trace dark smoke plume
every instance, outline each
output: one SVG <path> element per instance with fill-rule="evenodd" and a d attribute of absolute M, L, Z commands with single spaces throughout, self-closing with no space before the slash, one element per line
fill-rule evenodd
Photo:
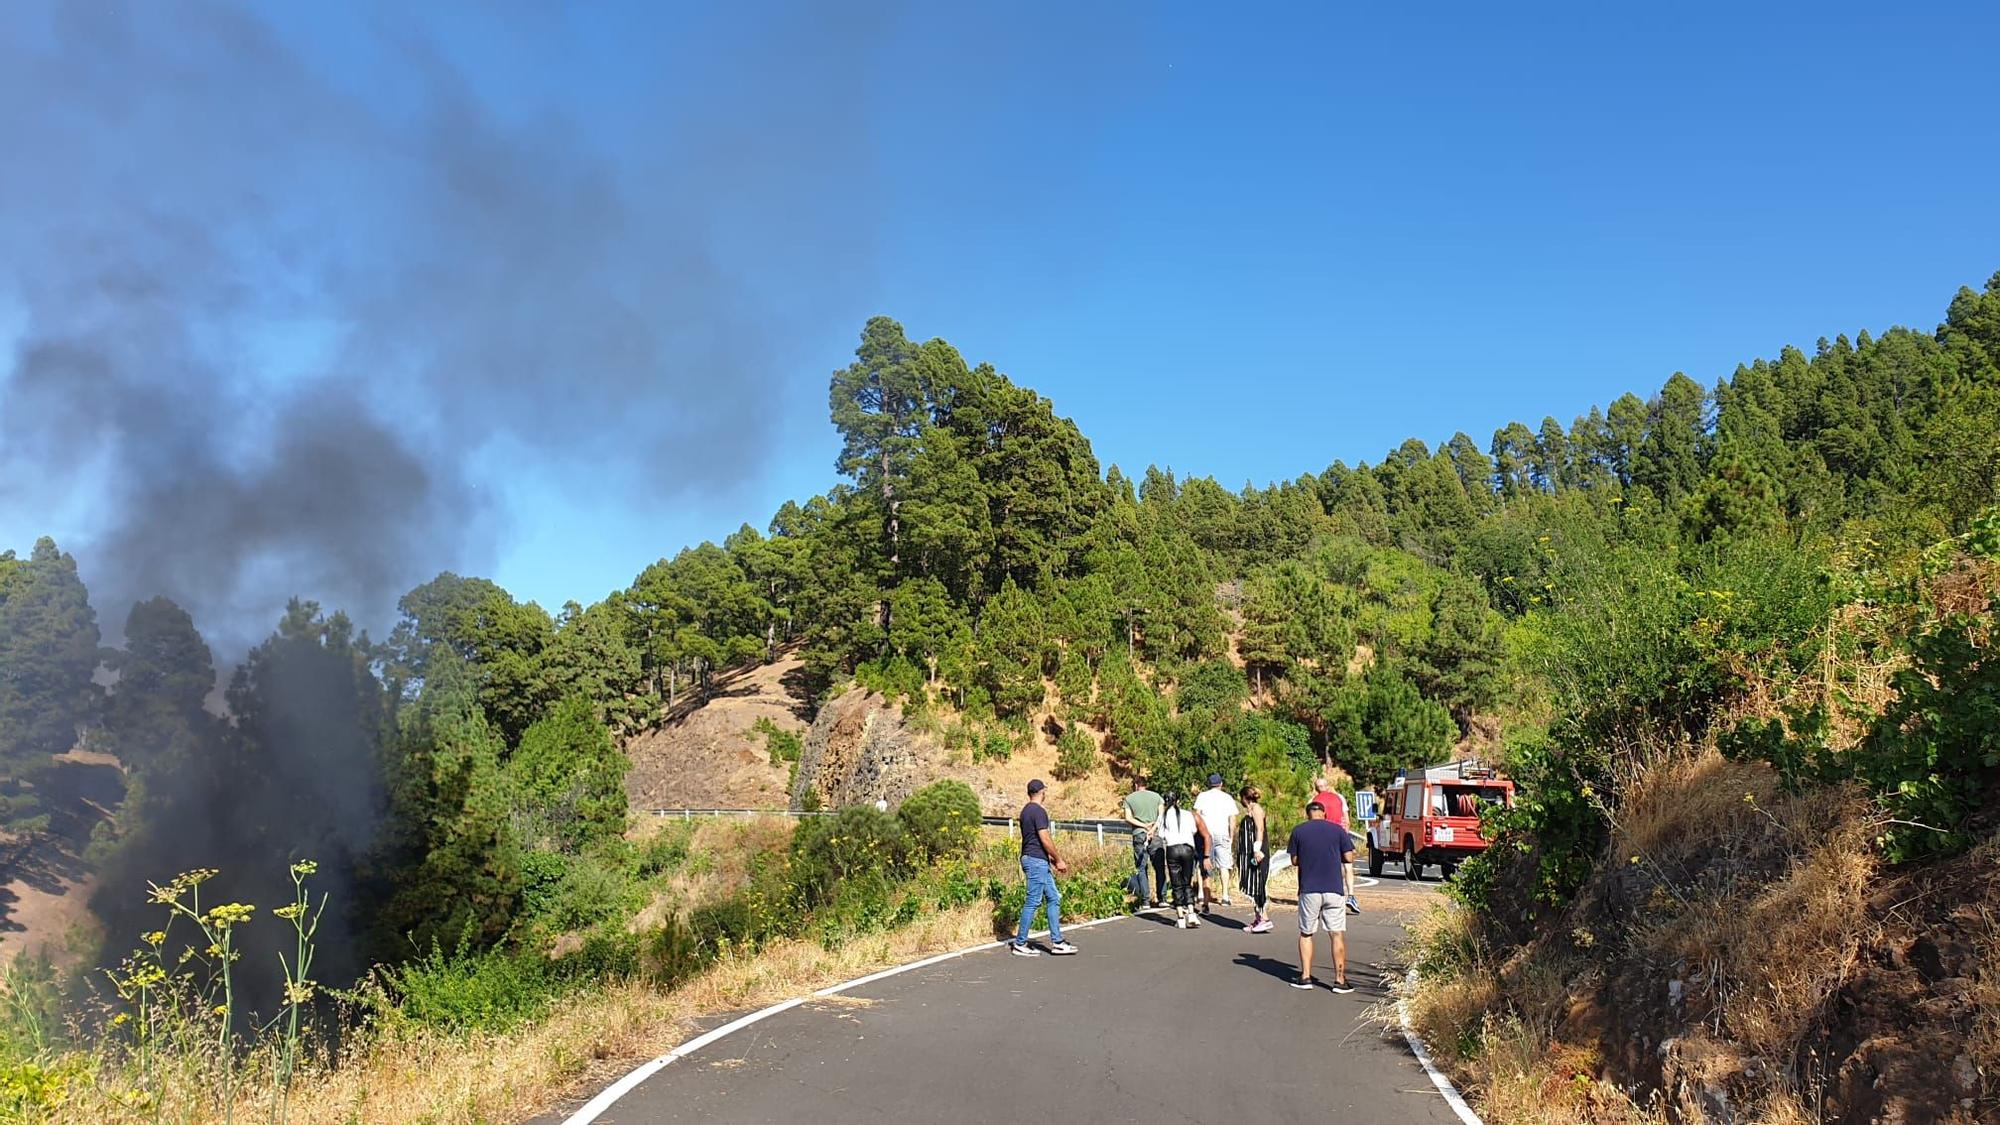
<path fill-rule="evenodd" d="M 573 119 L 497 111 L 403 18 L 378 12 L 373 45 L 392 66 L 381 84 L 413 98 L 349 89 L 316 70 L 253 12 L 225 5 L 59 4 L 10 8 L 0 20 L 0 341 L 0 514 L 31 525 L 49 511 L 82 511 L 97 532 L 75 547 L 103 620 L 115 627 L 133 601 L 163 593 L 188 608 L 221 655 L 238 656 L 269 628 L 289 595 L 312 597 L 380 630 L 400 592 L 446 567 L 479 570 L 506 529 L 477 467 L 501 463 L 640 506 L 741 479 L 766 448 L 777 375 L 794 357 L 773 345 L 821 319 L 864 263 L 870 146 L 861 99 L 871 21 L 810 8 L 721 44 L 689 44 L 650 30 L 687 76 L 652 93 L 643 134 L 618 138 L 616 160 L 595 153 Z M 561 15 L 510 11 L 529 20 L 521 37 L 556 65 L 566 36 Z"/>
<path fill-rule="evenodd" d="M 87 527 L 63 545 L 75 552 L 110 640 L 130 629 L 105 735 L 142 785 L 97 899 L 114 955 L 158 919 L 143 886 L 195 866 L 223 868 L 209 900 L 282 901 L 288 860 L 314 858 L 337 905 L 322 938 L 330 980 L 359 970 L 360 911 L 384 893 L 369 868 L 386 805 L 376 742 L 387 725 L 381 688 L 345 644 L 346 628 L 295 609 L 277 638 L 258 646 L 297 595 L 383 633 L 399 594 L 444 569 L 483 570 L 508 528 L 489 487 L 500 470 L 641 511 L 752 476 L 770 439 L 781 372 L 804 358 L 783 349 L 842 316 L 866 257 L 872 157 L 862 102 L 873 23 L 842 5 L 715 33 L 727 41 L 690 43 L 644 24 L 649 9 L 577 11 L 634 25 L 620 49 L 673 66 L 617 118 L 644 125 L 593 148 L 584 123 L 515 96 L 495 105 L 402 8 L 290 10 L 355 20 L 375 61 L 365 75 L 320 72 L 254 9 L 195 2 L 13 4 L 0 13 L 0 528 Z M 518 59 L 589 77 L 559 11 L 471 9 L 509 23 Z M 227 721 L 158 685 L 212 683 L 218 670 L 231 680 Z"/>

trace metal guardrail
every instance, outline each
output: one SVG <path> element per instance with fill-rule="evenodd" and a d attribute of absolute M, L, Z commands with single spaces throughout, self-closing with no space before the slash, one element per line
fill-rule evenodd
<path fill-rule="evenodd" d="M 823 810 L 815 812 L 777 809 L 669 808 L 655 808 L 647 811 L 652 815 L 661 818 L 690 820 L 698 818 L 764 816 L 780 816 L 794 818 L 832 816 L 839 810 Z M 1051 827 L 1053 831 L 1089 833 L 1095 835 L 1098 843 L 1103 845 L 1108 834 L 1114 839 L 1130 832 L 1130 826 L 1121 820 L 1110 819 L 1052 820 Z M 981 816 L 982 826 L 1007 828 L 1010 838 L 1018 834 L 1018 817 Z"/>

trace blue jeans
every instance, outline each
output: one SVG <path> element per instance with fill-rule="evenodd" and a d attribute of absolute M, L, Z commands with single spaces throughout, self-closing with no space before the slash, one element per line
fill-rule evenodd
<path fill-rule="evenodd" d="M 1054 880 L 1050 865 L 1045 859 L 1032 856 L 1022 856 L 1020 861 L 1026 883 L 1026 897 L 1016 937 L 1016 944 L 1025 944 L 1028 939 L 1031 922 L 1038 908 L 1045 902 L 1051 941 L 1059 944 L 1063 940 L 1060 928 L 1060 892 Z"/>

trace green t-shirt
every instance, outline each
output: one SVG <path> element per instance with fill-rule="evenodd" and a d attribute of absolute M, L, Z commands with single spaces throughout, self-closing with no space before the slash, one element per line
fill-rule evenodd
<path fill-rule="evenodd" d="M 1134 819 L 1149 825 L 1157 824 L 1163 805 L 1163 798 L 1157 793 L 1149 790 L 1133 791 L 1124 798 L 1123 807 Z"/>

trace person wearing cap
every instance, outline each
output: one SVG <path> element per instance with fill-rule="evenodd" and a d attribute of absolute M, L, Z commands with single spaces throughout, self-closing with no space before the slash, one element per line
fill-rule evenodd
<path fill-rule="evenodd" d="M 1329 821 L 1345 829 L 1349 828 L 1348 807 L 1344 796 L 1330 787 L 1327 778 L 1321 776 L 1314 779 L 1315 794 L 1312 799 L 1322 805 Z M 1350 914 L 1361 914 L 1361 909 L 1353 892 L 1355 884 L 1351 865 L 1344 870 L 1344 884 L 1347 889 L 1346 908 Z"/>
<path fill-rule="evenodd" d="M 1224 778 L 1219 774 L 1210 774 L 1207 788 L 1194 801 L 1194 810 L 1206 827 L 1209 843 L 1202 872 L 1202 909 L 1205 913 L 1213 900 L 1210 879 L 1212 875 L 1221 889 L 1220 901 L 1224 906 L 1233 905 L 1230 893 L 1230 873 L 1234 866 L 1231 845 L 1234 821 L 1241 814 L 1237 802 L 1222 787 Z"/>
<path fill-rule="evenodd" d="M 1026 884 L 1026 896 L 1015 940 L 1010 944 L 1011 952 L 1019 956 L 1038 956 L 1040 952 L 1028 944 L 1031 923 L 1038 909 L 1045 904 L 1051 942 L 1050 953 L 1057 955 L 1074 955 L 1078 948 L 1063 939 L 1060 924 L 1060 892 L 1052 874 L 1067 873 L 1068 865 L 1061 857 L 1054 843 L 1050 819 L 1042 803 L 1046 787 L 1041 779 L 1030 780 L 1027 788 L 1028 798 L 1020 813 L 1021 847 L 1020 861 Z"/>
<path fill-rule="evenodd" d="M 1325 806 L 1316 799 L 1306 806 L 1307 820 L 1293 829 L 1287 849 L 1298 871 L 1298 904 L 1300 972 L 1291 985 L 1298 989 L 1313 988 L 1312 964 L 1314 937 L 1322 928 L 1330 934 L 1335 975 L 1332 990 L 1337 993 L 1350 993 L 1354 989 L 1347 983 L 1345 939 L 1347 912 L 1345 906 L 1345 869 L 1353 855 L 1353 841 L 1346 829 L 1327 819 Z"/>

